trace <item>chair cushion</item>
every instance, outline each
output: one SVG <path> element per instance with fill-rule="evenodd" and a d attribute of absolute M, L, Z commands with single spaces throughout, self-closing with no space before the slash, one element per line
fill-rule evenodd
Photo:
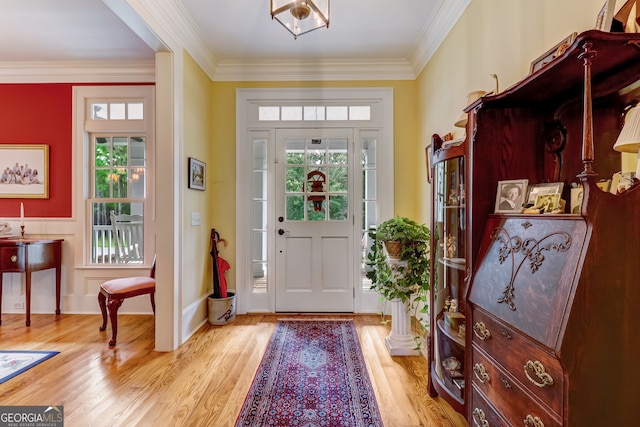
<path fill-rule="evenodd" d="M 148 277 L 128 277 L 126 278 L 122 278 L 110 280 L 102 284 L 101 287 L 105 292 L 111 296 L 118 297 L 125 297 L 154 292 L 156 282 L 154 278 Z"/>

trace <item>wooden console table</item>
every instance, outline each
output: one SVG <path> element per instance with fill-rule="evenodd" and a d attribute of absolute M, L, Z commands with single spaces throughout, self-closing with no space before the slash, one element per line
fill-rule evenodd
<path fill-rule="evenodd" d="M 26 273 L 26 326 L 30 326 L 31 290 L 31 272 L 54 268 L 56 269 L 56 315 L 60 315 L 61 283 L 61 246 L 63 239 L 43 239 L 21 238 L 2 238 L 0 241 L 0 326 L 1 324 L 1 318 L 3 273 Z"/>

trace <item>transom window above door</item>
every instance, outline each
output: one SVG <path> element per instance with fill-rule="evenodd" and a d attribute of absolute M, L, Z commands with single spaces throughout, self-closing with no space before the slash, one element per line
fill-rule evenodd
<path fill-rule="evenodd" d="M 371 120 L 371 106 L 367 105 L 335 106 L 312 106 L 258 106 L 258 120 L 261 121 L 367 121 Z"/>

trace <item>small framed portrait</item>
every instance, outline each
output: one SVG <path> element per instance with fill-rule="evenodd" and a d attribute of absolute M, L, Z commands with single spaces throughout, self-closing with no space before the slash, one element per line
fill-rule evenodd
<path fill-rule="evenodd" d="M 610 32 L 612 28 L 613 16 L 615 12 L 616 0 L 607 0 L 604 4 L 597 16 L 596 24 L 595 29 L 606 32 Z"/>
<path fill-rule="evenodd" d="M 560 202 L 560 193 L 552 193 L 550 194 L 542 194 L 537 196 L 536 200 L 535 207 L 540 209 L 544 214 L 550 213 L 554 213 L 558 211 L 561 207 Z"/>
<path fill-rule="evenodd" d="M 431 153 L 431 149 L 432 145 L 425 146 L 426 171 L 426 173 L 427 183 L 431 184 L 431 172 L 432 168 Z"/>
<path fill-rule="evenodd" d="M 571 188 L 570 211 L 571 214 L 581 214 L 581 209 L 584 192 L 584 189 L 582 185 Z"/>
<path fill-rule="evenodd" d="M 557 194 L 561 195 L 563 190 L 564 184 L 563 182 L 554 182 L 552 183 L 546 183 L 531 185 L 528 187 L 527 206 L 536 206 L 537 197 L 540 195 Z"/>
<path fill-rule="evenodd" d="M 495 213 L 521 213 L 524 200 L 527 193 L 528 179 L 515 180 L 499 181 L 498 183 L 495 207 Z"/>
<path fill-rule="evenodd" d="M 562 55 L 575 40 L 577 36 L 577 32 L 574 32 L 559 43 L 532 62 L 530 66 L 530 70 L 529 74 L 532 74 L 545 67 L 554 60 Z"/>
<path fill-rule="evenodd" d="M 188 168 L 189 173 L 188 178 L 188 188 L 205 191 L 206 187 L 206 164 L 201 161 L 191 157 L 189 157 Z"/>

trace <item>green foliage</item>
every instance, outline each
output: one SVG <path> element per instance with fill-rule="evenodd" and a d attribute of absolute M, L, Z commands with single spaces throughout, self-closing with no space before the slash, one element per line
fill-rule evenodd
<path fill-rule="evenodd" d="M 430 232 L 429 228 L 405 217 L 396 217 L 380 224 L 376 229 L 369 232 L 369 236 L 373 239 L 372 247 L 365 263 L 373 268 L 366 275 L 372 281 L 371 289 L 379 292 L 385 299 L 390 300 L 398 298 L 405 302 L 409 301 L 416 306 L 421 302 L 422 307 L 421 311 L 426 312 L 428 305 L 427 293 L 430 288 L 429 280 L 430 274 Z M 394 241 L 396 240 L 402 241 L 402 248 L 398 262 L 389 259 L 383 247 L 384 241 Z"/>

